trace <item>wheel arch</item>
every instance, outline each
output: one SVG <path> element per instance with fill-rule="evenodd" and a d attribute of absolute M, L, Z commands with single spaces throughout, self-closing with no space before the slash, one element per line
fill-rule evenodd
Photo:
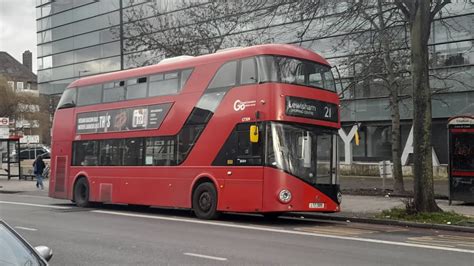
<path fill-rule="evenodd" d="M 189 207 L 193 209 L 193 195 L 195 190 L 200 184 L 208 182 L 214 185 L 215 189 L 216 189 L 217 199 L 217 207 L 219 208 L 220 197 L 219 188 L 220 183 L 219 182 L 212 174 L 208 173 L 202 173 L 194 178 L 194 179 L 191 186 L 189 196 L 188 198 L 190 203 Z"/>

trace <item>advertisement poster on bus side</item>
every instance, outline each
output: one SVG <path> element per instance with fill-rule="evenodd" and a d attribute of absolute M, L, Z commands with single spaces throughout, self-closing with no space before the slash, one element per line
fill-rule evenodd
<path fill-rule="evenodd" d="M 172 103 L 164 103 L 155 105 L 135 107 L 123 109 L 116 109 L 97 112 L 93 112 L 81 113 L 77 115 L 76 126 L 76 133 L 79 134 L 102 133 L 109 132 L 117 132 L 150 129 L 155 129 L 159 128 L 169 110 L 170 110 Z"/>

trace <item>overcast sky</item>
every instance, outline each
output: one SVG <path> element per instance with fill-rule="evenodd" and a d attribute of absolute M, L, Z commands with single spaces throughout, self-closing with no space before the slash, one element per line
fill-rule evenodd
<path fill-rule="evenodd" d="M 33 72 L 36 73 L 36 49 L 36 19 L 35 0 L 0 0 L 0 51 L 4 51 L 10 54 L 22 64 L 22 53 L 26 50 L 30 50 L 33 55 Z"/>

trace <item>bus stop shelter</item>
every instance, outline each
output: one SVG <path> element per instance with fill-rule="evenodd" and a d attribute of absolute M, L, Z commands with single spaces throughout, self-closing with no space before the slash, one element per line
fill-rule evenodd
<path fill-rule="evenodd" d="M 8 138 L 0 138 L 0 155 L 1 165 L 0 176 L 6 176 L 9 180 L 13 177 L 17 177 L 21 180 L 21 170 L 20 161 L 18 156 L 20 149 L 20 137 L 10 137 Z"/>
<path fill-rule="evenodd" d="M 474 204 L 474 115 L 467 114 L 454 117 L 448 120 L 449 142 L 449 201 L 456 200 Z"/>

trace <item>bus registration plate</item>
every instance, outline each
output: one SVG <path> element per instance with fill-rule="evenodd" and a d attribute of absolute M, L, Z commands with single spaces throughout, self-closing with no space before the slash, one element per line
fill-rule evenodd
<path fill-rule="evenodd" d="M 320 209 L 325 207 L 325 204 L 323 203 L 309 203 L 309 208 L 314 209 Z"/>

